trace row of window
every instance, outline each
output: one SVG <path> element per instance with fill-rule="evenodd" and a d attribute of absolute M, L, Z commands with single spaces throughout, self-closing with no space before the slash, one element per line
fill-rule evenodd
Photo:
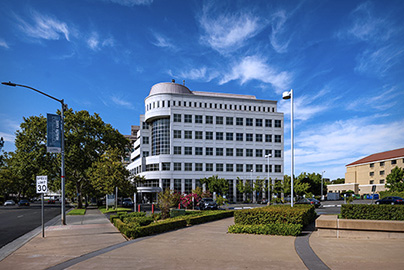
<path fill-rule="evenodd" d="M 241 141 L 254 141 L 254 134 L 250 133 L 242 134 L 244 133 L 221 132 L 215 132 L 215 137 L 213 131 L 206 131 L 203 137 L 203 131 L 198 131 L 184 130 L 183 132 L 180 130 L 173 130 L 173 139 L 181 139 L 183 134 L 183 139 L 193 139 L 200 140 L 204 139 L 207 140 L 213 140 L 214 138 L 217 140 L 222 140 L 226 139 L 226 141 L 234 141 L 232 140 Z M 265 142 L 272 142 L 272 134 L 255 134 L 255 142 L 263 142 L 265 138 Z M 282 143 L 282 135 L 274 135 L 274 143 Z"/>
<path fill-rule="evenodd" d="M 385 175 L 385 171 L 383 170 L 384 171 L 379 171 L 379 175 Z M 369 175 L 371 177 L 375 176 L 374 175 L 374 172 L 370 172 Z"/>
<path fill-rule="evenodd" d="M 391 165 L 395 165 L 397 164 L 397 160 L 391 160 Z M 385 166 L 385 162 L 383 161 L 378 164 L 382 167 Z M 374 168 L 375 163 L 371 163 L 369 164 L 370 168 Z M 404 160 L 403 158 L 403 162 L 404 164 Z"/>
<path fill-rule="evenodd" d="M 380 179 L 379 182 L 379 184 L 385 184 L 385 180 L 384 179 Z M 371 180 L 370 179 L 369 184 L 373 184 L 371 185 L 375 184 L 374 181 L 375 180 Z"/>
<path fill-rule="evenodd" d="M 219 163 L 213 164 L 215 163 L 186 163 L 174 162 L 173 164 L 169 162 L 162 162 L 161 165 L 161 171 L 171 171 L 172 169 L 175 171 L 204 171 L 211 172 L 215 171 L 220 172 L 226 171 L 227 172 L 263 172 L 264 168 L 266 173 L 268 171 L 268 165 L 259 164 L 255 164 L 255 171 L 254 168 L 254 164 L 227 164 Z M 160 163 L 156 163 L 152 164 L 146 164 L 146 171 L 159 171 Z M 272 173 L 272 167 L 274 167 L 275 173 L 281 173 L 282 167 L 281 165 L 269 165 L 269 172 Z"/>
<path fill-rule="evenodd" d="M 161 108 L 168 107 L 183 107 L 206 108 L 214 109 L 235 110 L 244 111 L 263 112 L 275 112 L 275 108 L 273 107 L 258 106 L 248 105 L 226 104 L 220 103 L 215 103 L 184 101 L 180 101 L 172 100 L 174 101 L 167 100 L 167 101 L 164 100 L 160 101 L 156 101 L 146 104 L 146 111 L 153 109 L 163 107 Z"/>
<path fill-rule="evenodd" d="M 182 155 L 183 152 L 185 156 L 186 155 L 192 155 L 203 156 L 201 155 L 210 156 L 214 156 L 214 152 L 216 156 L 229 156 L 244 157 L 242 156 L 250 157 L 254 157 L 254 149 L 232 148 L 223 148 L 217 147 L 219 148 L 208 147 L 202 148 L 204 147 L 190 147 L 174 146 L 173 153 L 175 155 Z M 264 157 L 264 152 L 266 156 L 267 155 L 272 155 L 272 150 L 268 149 L 262 150 L 264 149 L 255 149 L 255 157 Z M 274 155 L 273 157 L 277 158 L 281 158 L 282 152 L 281 150 L 274 150 Z M 182 148 L 185 150 L 182 152 Z"/>
<path fill-rule="evenodd" d="M 227 124 L 225 125 L 250 126 L 254 126 L 261 127 L 265 126 L 266 127 L 272 127 L 272 119 L 251 118 L 235 117 L 231 117 L 215 116 L 215 124 L 220 125 Z M 182 114 L 173 114 L 173 121 L 176 122 L 192 123 L 203 124 L 203 115 L 198 115 L 184 114 L 184 118 L 182 120 Z M 205 124 L 214 124 L 214 116 L 205 115 Z M 281 128 L 282 124 L 282 120 L 274 120 L 274 127 Z"/>

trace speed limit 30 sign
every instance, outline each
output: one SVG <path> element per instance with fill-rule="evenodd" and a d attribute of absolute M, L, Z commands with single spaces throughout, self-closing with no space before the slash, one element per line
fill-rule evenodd
<path fill-rule="evenodd" d="M 47 184 L 47 176 L 36 176 L 36 189 L 37 193 L 46 193 L 48 191 Z"/>

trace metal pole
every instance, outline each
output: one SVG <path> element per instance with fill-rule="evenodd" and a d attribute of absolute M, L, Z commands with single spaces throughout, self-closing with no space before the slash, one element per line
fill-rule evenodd
<path fill-rule="evenodd" d="M 321 177 L 321 200 L 323 200 L 323 175 L 325 171 L 323 171 Z"/>
<path fill-rule="evenodd" d="M 293 111 L 293 89 L 291 89 L 291 207 L 293 207 L 294 201 L 294 142 L 293 137 L 294 133 L 293 118 L 294 118 Z"/>
<path fill-rule="evenodd" d="M 44 193 L 42 193 L 41 196 L 41 214 L 42 230 L 42 236 L 44 239 L 45 235 L 44 222 Z"/>
<path fill-rule="evenodd" d="M 61 207 L 62 221 L 62 225 L 66 225 L 66 221 L 65 200 L 65 149 L 64 138 L 65 140 L 64 127 L 64 112 L 65 106 L 63 98 L 61 101 L 62 108 L 61 111 L 61 134 L 62 132 L 61 141 L 61 181 L 62 201 Z"/>
<path fill-rule="evenodd" d="M 271 197 L 270 182 L 270 163 L 269 159 L 270 157 L 271 156 L 267 155 L 268 163 L 268 203 L 270 206 L 271 202 Z"/>

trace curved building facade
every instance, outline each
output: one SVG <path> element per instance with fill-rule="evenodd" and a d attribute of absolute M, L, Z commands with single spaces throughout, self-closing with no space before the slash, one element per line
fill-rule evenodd
<path fill-rule="evenodd" d="M 283 148 L 284 143 L 283 128 L 283 113 L 277 112 L 277 101 L 258 100 L 254 96 L 191 91 L 185 85 L 173 83 L 161 83 L 154 85 L 145 101 L 145 114 L 140 116 L 140 126 L 131 156 L 131 162 L 127 167 L 131 173 L 146 177 L 145 187 L 158 187 L 163 190 L 169 188 L 187 194 L 200 185 L 199 179 L 216 175 L 229 181 L 229 190 L 226 196 L 229 201 L 257 200 L 263 196 L 256 193 L 249 198 L 239 193 L 236 187 L 238 179 L 251 184 L 257 179 L 268 179 L 268 174 L 273 179 L 283 180 Z M 156 200 L 156 194 L 149 194 L 146 200 L 151 201 Z M 268 160 L 265 155 L 271 154 L 268 167 Z"/>

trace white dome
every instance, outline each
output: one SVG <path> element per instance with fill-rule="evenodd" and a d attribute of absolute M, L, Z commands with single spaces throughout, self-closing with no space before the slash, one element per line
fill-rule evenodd
<path fill-rule="evenodd" d="M 192 94 L 192 92 L 185 86 L 180 84 L 172 83 L 159 83 L 152 86 L 150 93 L 149 92 L 149 96 L 150 96 L 158 94 Z"/>

